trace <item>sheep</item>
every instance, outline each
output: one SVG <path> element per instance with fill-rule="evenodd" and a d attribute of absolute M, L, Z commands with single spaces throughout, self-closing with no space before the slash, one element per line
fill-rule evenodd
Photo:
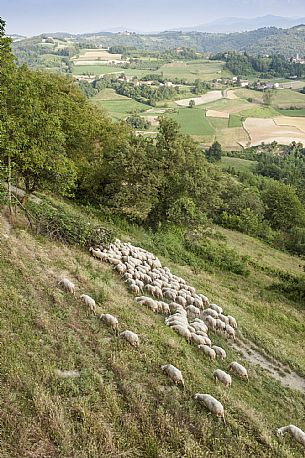
<path fill-rule="evenodd" d="M 215 311 L 219 314 L 222 314 L 223 313 L 223 309 L 218 305 L 213 303 L 211 304 L 209 304 L 209 308 Z"/>
<path fill-rule="evenodd" d="M 202 299 L 203 298 L 201 298 L 197 296 L 198 297 L 195 297 L 193 301 L 193 305 L 201 310 L 205 309 L 204 308 L 204 305 Z"/>
<path fill-rule="evenodd" d="M 84 294 L 83 293 L 80 297 L 80 298 L 84 304 L 88 306 L 95 314 L 96 311 L 96 304 L 95 300 L 88 295 Z"/>
<path fill-rule="evenodd" d="M 177 297 L 176 295 L 175 302 L 177 303 L 184 307 L 186 307 L 187 303 L 186 299 L 183 297 L 178 295 Z"/>
<path fill-rule="evenodd" d="M 159 311 L 166 315 L 170 315 L 170 310 L 169 306 L 166 302 L 160 301 L 158 302 L 159 310 Z"/>
<path fill-rule="evenodd" d="M 100 317 L 101 321 L 102 320 L 110 327 L 114 330 L 117 335 L 118 331 L 118 319 L 114 316 L 110 314 L 101 314 Z"/>
<path fill-rule="evenodd" d="M 219 330 L 225 331 L 226 327 L 226 325 L 221 319 L 217 318 L 216 321 L 216 329 Z"/>
<path fill-rule="evenodd" d="M 196 319 L 194 321 L 190 323 L 193 328 L 197 331 L 202 333 L 207 334 L 208 330 L 208 328 L 204 322 L 199 322 L 195 321 Z"/>
<path fill-rule="evenodd" d="M 229 323 L 231 326 L 232 327 L 235 329 L 237 329 L 237 323 L 234 317 L 229 315 L 226 317 L 229 319 Z"/>
<path fill-rule="evenodd" d="M 201 313 L 202 317 L 210 316 L 214 318 L 215 319 L 219 318 L 218 317 L 218 313 L 214 310 L 212 308 L 208 308 L 204 310 Z"/>
<path fill-rule="evenodd" d="M 163 297 L 167 299 L 168 300 L 175 301 L 176 297 L 177 296 L 176 291 L 170 290 L 166 290 L 164 291 L 163 289 Z"/>
<path fill-rule="evenodd" d="M 208 394 L 205 394 L 197 393 L 194 395 L 194 399 L 203 402 L 207 409 L 216 416 L 221 418 L 224 424 L 225 425 L 226 425 L 223 405 L 216 399 L 212 396 Z"/>
<path fill-rule="evenodd" d="M 204 306 L 209 306 L 209 300 L 206 296 L 202 294 L 198 294 L 198 296 L 202 299 Z"/>
<path fill-rule="evenodd" d="M 219 314 L 218 318 L 226 324 L 229 324 L 229 319 L 226 315 L 220 314 Z"/>
<path fill-rule="evenodd" d="M 289 432 L 292 437 L 305 448 L 305 432 L 296 426 L 292 424 L 285 426 L 277 429 L 276 432 L 278 437 L 282 437 L 285 433 Z"/>
<path fill-rule="evenodd" d="M 229 338 L 230 338 L 232 337 L 234 341 L 235 339 L 235 331 L 233 327 L 231 325 L 227 324 L 226 325 L 225 332 L 226 332 Z"/>
<path fill-rule="evenodd" d="M 143 296 L 139 297 L 136 297 L 135 300 L 136 302 L 142 304 L 140 305 L 144 305 L 154 312 L 158 312 L 159 311 L 159 307 L 157 302 L 153 299 L 149 297 Z"/>
<path fill-rule="evenodd" d="M 171 364 L 169 364 L 161 366 L 161 370 L 166 373 L 171 380 L 177 385 L 177 384 L 181 384 L 183 387 L 184 389 L 184 382 L 183 377 L 181 371 Z"/>
<path fill-rule="evenodd" d="M 199 345 L 209 345 L 210 341 L 211 342 L 209 338 L 208 340 L 208 337 L 203 336 L 195 334 L 196 333 L 191 333 L 191 336 L 192 342 L 198 346 Z"/>
<path fill-rule="evenodd" d="M 211 360 L 215 360 L 216 358 L 216 352 L 211 348 L 207 345 L 206 344 L 202 345 L 198 345 L 198 349 L 204 353 L 205 355 L 209 356 Z"/>
<path fill-rule="evenodd" d="M 124 330 L 120 335 L 120 337 L 124 338 L 128 342 L 133 346 L 135 347 L 139 347 L 139 338 L 137 334 L 131 331 L 127 330 Z"/>
<path fill-rule="evenodd" d="M 216 369 L 213 373 L 213 377 L 214 377 L 216 384 L 218 380 L 219 381 L 223 383 L 226 388 L 230 388 L 232 383 L 232 379 L 231 376 L 224 371 L 220 369 Z"/>
<path fill-rule="evenodd" d="M 127 270 L 127 268 L 125 264 L 121 263 L 119 264 L 116 266 L 115 265 L 115 269 L 119 274 L 123 275 Z"/>
<path fill-rule="evenodd" d="M 91 248 L 90 246 L 89 251 L 92 255 L 93 257 L 97 259 L 102 260 L 106 259 L 108 256 L 107 254 L 102 252 L 103 251 L 97 250 L 95 250 L 92 246 Z"/>
<path fill-rule="evenodd" d="M 199 317 L 200 315 L 200 309 L 192 305 L 190 305 L 186 307 L 186 309 L 188 316 L 192 316 Z"/>
<path fill-rule="evenodd" d="M 248 373 L 246 368 L 240 364 L 236 362 L 232 362 L 229 366 L 229 371 L 233 372 L 238 376 L 241 378 L 246 379 L 248 382 L 249 380 Z"/>
<path fill-rule="evenodd" d="M 209 329 L 214 330 L 216 329 L 216 319 L 211 316 L 207 315 L 209 316 L 206 316 L 204 320 L 205 322 L 205 323 Z"/>
<path fill-rule="evenodd" d="M 58 283 L 58 285 L 62 286 L 65 291 L 70 293 L 74 295 L 75 293 L 75 286 L 71 281 L 66 278 L 62 278 Z"/>
<path fill-rule="evenodd" d="M 221 347 L 214 345 L 213 344 L 212 349 L 215 351 L 216 355 L 217 356 L 218 356 L 223 360 L 225 359 L 227 355 L 226 354 L 225 350 Z"/>
<path fill-rule="evenodd" d="M 130 286 L 130 288 L 131 292 L 137 295 L 141 292 L 140 291 L 139 285 L 138 287 L 135 283 L 131 283 Z"/>
<path fill-rule="evenodd" d="M 191 341 L 191 334 L 189 330 L 183 326 L 179 324 L 170 327 L 176 332 L 183 337 L 185 337 L 189 344 Z"/>

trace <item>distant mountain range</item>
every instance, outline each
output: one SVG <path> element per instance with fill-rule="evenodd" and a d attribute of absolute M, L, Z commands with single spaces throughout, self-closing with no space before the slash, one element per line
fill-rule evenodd
<path fill-rule="evenodd" d="M 208 23 L 190 27 L 176 28 L 173 30 L 180 30 L 184 32 L 189 32 L 193 31 L 215 33 L 227 33 L 249 31 L 265 27 L 290 28 L 301 24 L 305 24 L 305 17 L 297 18 L 276 16 L 274 15 L 264 15 L 266 16 L 251 18 L 241 18 L 231 17 L 219 19 Z"/>

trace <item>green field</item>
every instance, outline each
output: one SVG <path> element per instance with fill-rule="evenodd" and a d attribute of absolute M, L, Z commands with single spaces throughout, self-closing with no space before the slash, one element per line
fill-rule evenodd
<path fill-rule="evenodd" d="M 216 129 L 223 129 L 228 127 L 228 119 L 224 118 L 208 117 L 207 118 L 208 120 L 211 125 Z"/>
<path fill-rule="evenodd" d="M 183 78 L 188 81 L 192 82 L 197 79 L 204 81 L 209 81 L 221 77 L 226 77 L 230 75 L 230 72 L 224 70 L 224 63 L 216 61 L 200 60 L 201 61 L 180 62 L 176 62 L 163 65 L 158 71 L 163 73 L 166 78 Z"/>
<path fill-rule="evenodd" d="M 181 132 L 185 134 L 198 136 L 205 135 L 214 135 L 214 130 L 204 112 L 202 109 L 194 108 L 179 108 L 176 113 L 172 113 L 168 114 L 169 117 L 179 123 L 181 127 Z"/>
<path fill-rule="evenodd" d="M 238 127 L 242 127 L 243 125 L 242 117 L 237 115 L 230 114 L 228 125 L 228 127 L 233 128 Z"/>
<path fill-rule="evenodd" d="M 131 77 L 136 76 L 141 77 L 151 72 L 149 70 L 129 69 L 124 69 L 117 66 L 103 65 L 73 65 L 73 75 L 85 75 L 89 74 L 95 76 L 107 74 L 124 74 Z"/>
<path fill-rule="evenodd" d="M 233 167 L 236 171 L 240 172 L 247 171 L 253 171 L 257 165 L 257 161 L 252 161 L 233 157 L 223 156 L 220 164 L 221 168 L 226 169 L 231 168 Z"/>
<path fill-rule="evenodd" d="M 253 104 L 252 108 L 240 111 L 239 115 L 245 118 L 251 117 L 258 118 L 271 118 L 279 116 L 279 112 L 273 108 L 261 105 L 261 106 Z"/>
<path fill-rule="evenodd" d="M 299 117 L 305 117 L 305 109 L 297 109 L 293 110 L 285 109 L 278 109 L 279 113 L 284 116 Z"/>
<path fill-rule="evenodd" d="M 138 102 L 130 98 L 124 97 L 123 99 L 105 100 L 97 99 L 92 101 L 95 105 L 109 113 L 113 119 L 123 119 L 129 114 L 136 111 L 141 112 L 146 111 L 149 107 L 149 106 Z"/>

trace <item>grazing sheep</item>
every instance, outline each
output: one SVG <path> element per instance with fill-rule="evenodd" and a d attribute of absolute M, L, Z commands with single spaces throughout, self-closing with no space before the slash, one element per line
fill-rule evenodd
<path fill-rule="evenodd" d="M 131 345 L 135 347 L 139 347 L 139 338 L 137 334 L 131 331 L 128 330 L 121 332 L 120 337 L 121 337 L 128 341 Z"/>
<path fill-rule="evenodd" d="M 131 285 L 130 283 L 130 288 L 131 292 L 137 295 L 140 294 L 140 290 L 139 286 L 134 283 L 132 283 Z"/>
<path fill-rule="evenodd" d="M 200 315 L 200 309 L 194 306 L 194 305 L 190 305 L 186 307 L 186 309 L 188 316 L 192 316 L 199 317 Z"/>
<path fill-rule="evenodd" d="M 183 337 L 185 337 L 189 344 L 191 341 L 191 334 L 189 330 L 183 326 L 179 324 L 177 325 L 171 326 L 171 330 L 172 329 L 176 332 Z"/>
<path fill-rule="evenodd" d="M 284 436 L 282 435 L 288 432 L 293 438 L 305 448 L 305 432 L 299 428 L 292 424 L 285 426 L 277 429 L 276 432 L 279 437 L 280 437 Z"/>
<path fill-rule="evenodd" d="M 140 305 L 144 305 L 154 312 L 156 312 L 155 313 L 159 311 L 159 307 L 157 302 L 153 299 L 149 297 L 143 296 L 139 297 L 136 297 L 135 300 L 136 302 L 142 304 Z"/>
<path fill-rule="evenodd" d="M 80 298 L 84 304 L 88 306 L 95 314 L 96 311 L 96 304 L 95 300 L 88 295 L 84 294 L 83 293 L 80 297 Z"/>
<path fill-rule="evenodd" d="M 177 296 L 176 291 L 172 290 L 163 290 L 163 297 L 168 300 L 173 301 L 175 301 L 176 297 Z"/>
<path fill-rule="evenodd" d="M 207 334 L 208 330 L 208 328 L 204 322 L 202 320 L 201 322 L 195 321 L 196 319 L 194 321 L 190 323 L 193 328 L 197 331 L 202 333 Z"/>
<path fill-rule="evenodd" d="M 229 371 L 231 371 L 241 378 L 246 379 L 248 382 L 249 380 L 248 373 L 246 368 L 240 364 L 236 362 L 232 362 L 229 366 Z"/>
<path fill-rule="evenodd" d="M 93 257 L 97 259 L 102 260 L 106 259 L 108 256 L 108 254 L 101 252 L 103 251 L 97 250 L 95 250 L 92 246 L 91 248 L 90 246 L 89 251 L 92 255 Z"/>
<path fill-rule="evenodd" d="M 205 323 L 209 329 L 214 330 L 216 330 L 216 319 L 211 316 L 206 316 L 204 319 Z"/>
<path fill-rule="evenodd" d="M 116 269 L 118 273 L 122 275 L 127 271 L 127 268 L 125 264 L 121 263 L 119 264 L 116 266 L 115 267 L 115 271 Z"/>
<path fill-rule="evenodd" d="M 225 425 L 226 425 L 224 413 L 224 408 L 222 404 L 216 399 L 212 396 L 208 394 L 203 394 L 197 393 L 194 395 L 194 399 L 203 402 L 207 409 L 216 416 L 221 418 L 223 420 L 224 424 Z"/>
<path fill-rule="evenodd" d="M 226 315 L 220 314 L 219 314 L 218 318 L 226 324 L 229 324 L 229 319 Z"/>
<path fill-rule="evenodd" d="M 179 295 L 177 297 L 176 295 L 175 302 L 177 303 L 184 307 L 186 307 L 187 303 L 186 299 L 183 297 Z"/>
<path fill-rule="evenodd" d="M 170 315 L 170 309 L 169 305 L 165 302 L 161 301 L 158 302 L 159 307 L 159 311 L 164 314 L 166 315 Z"/>
<path fill-rule="evenodd" d="M 231 325 L 227 324 L 226 325 L 225 332 L 226 332 L 229 338 L 233 338 L 234 341 L 235 339 L 235 331 L 233 327 Z"/>
<path fill-rule="evenodd" d="M 223 309 L 218 305 L 213 303 L 211 304 L 209 304 L 209 308 L 215 311 L 219 314 L 222 314 L 223 313 Z"/>
<path fill-rule="evenodd" d="M 212 308 L 208 308 L 204 310 L 201 313 L 202 317 L 210 316 L 214 318 L 215 319 L 217 319 L 219 314 L 214 310 Z"/>
<path fill-rule="evenodd" d="M 110 314 L 101 314 L 100 317 L 101 321 L 102 320 L 110 327 L 116 332 L 116 335 L 118 332 L 118 323 L 119 325 L 118 319 L 114 316 Z"/>
<path fill-rule="evenodd" d="M 58 285 L 62 286 L 65 291 L 70 293 L 74 295 L 75 293 L 75 286 L 71 281 L 66 278 L 62 278 L 58 283 Z"/>
<path fill-rule="evenodd" d="M 183 377 L 181 371 L 171 364 L 169 364 L 161 366 L 161 370 L 166 373 L 171 380 L 177 385 L 177 384 L 181 384 L 184 388 L 184 382 Z"/>
<path fill-rule="evenodd" d="M 231 376 L 224 371 L 220 369 L 218 369 L 213 372 L 213 376 L 216 382 L 219 381 L 224 384 L 224 385 L 226 388 L 230 388 L 232 383 L 232 381 Z"/>
<path fill-rule="evenodd" d="M 211 360 L 215 360 L 216 358 L 216 352 L 211 348 L 207 345 L 206 344 L 202 345 L 198 345 L 198 349 L 204 353 L 205 355 L 209 356 Z"/>
<path fill-rule="evenodd" d="M 226 327 L 226 325 L 223 321 L 218 318 L 216 320 L 216 329 L 219 330 L 225 331 Z"/>
<path fill-rule="evenodd" d="M 237 323 L 234 317 L 229 315 L 227 317 L 229 320 L 229 324 L 235 329 L 237 329 Z"/>
<path fill-rule="evenodd" d="M 207 345 L 211 344 L 211 342 L 209 338 L 204 336 L 199 335 L 194 333 L 191 333 L 191 336 L 192 342 L 198 346 L 199 345 Z"/>
<path fill-rule="evenodd" d="M 204 306 L 209 306 L 209 300 L 206 296 L 202 294 L 198 294 L 198 296 L 202 299 Z"/>
<path fill-rule="evenodd" d="M 216 355 L 217 356 L 218 356 L 223 360 L 225 359 L 227 355 L 226 354 L 225 350 L 221 347 L 214 345 L 213 344 L 212 349 L 215 351 Z"/>

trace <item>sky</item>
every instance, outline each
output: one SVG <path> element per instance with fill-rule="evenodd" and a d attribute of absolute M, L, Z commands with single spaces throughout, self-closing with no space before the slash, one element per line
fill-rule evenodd
<path fill-rule="evenodd" d="M 50 32 L 64 32 L 75 33 L 96 32 L 120 28 L 139 31 L 157 31 L 203 24 L 224 17 L 255 17 L 270 14 L 279 16 L 298 17 L 305 17 L 305 0 L 154 0 L 150 1 L 144 0 L 10 0 L 0 0 L 0 15 L 7 23 L 6 30 L 8 34 L 16 33 L 29 36 Z"/>

